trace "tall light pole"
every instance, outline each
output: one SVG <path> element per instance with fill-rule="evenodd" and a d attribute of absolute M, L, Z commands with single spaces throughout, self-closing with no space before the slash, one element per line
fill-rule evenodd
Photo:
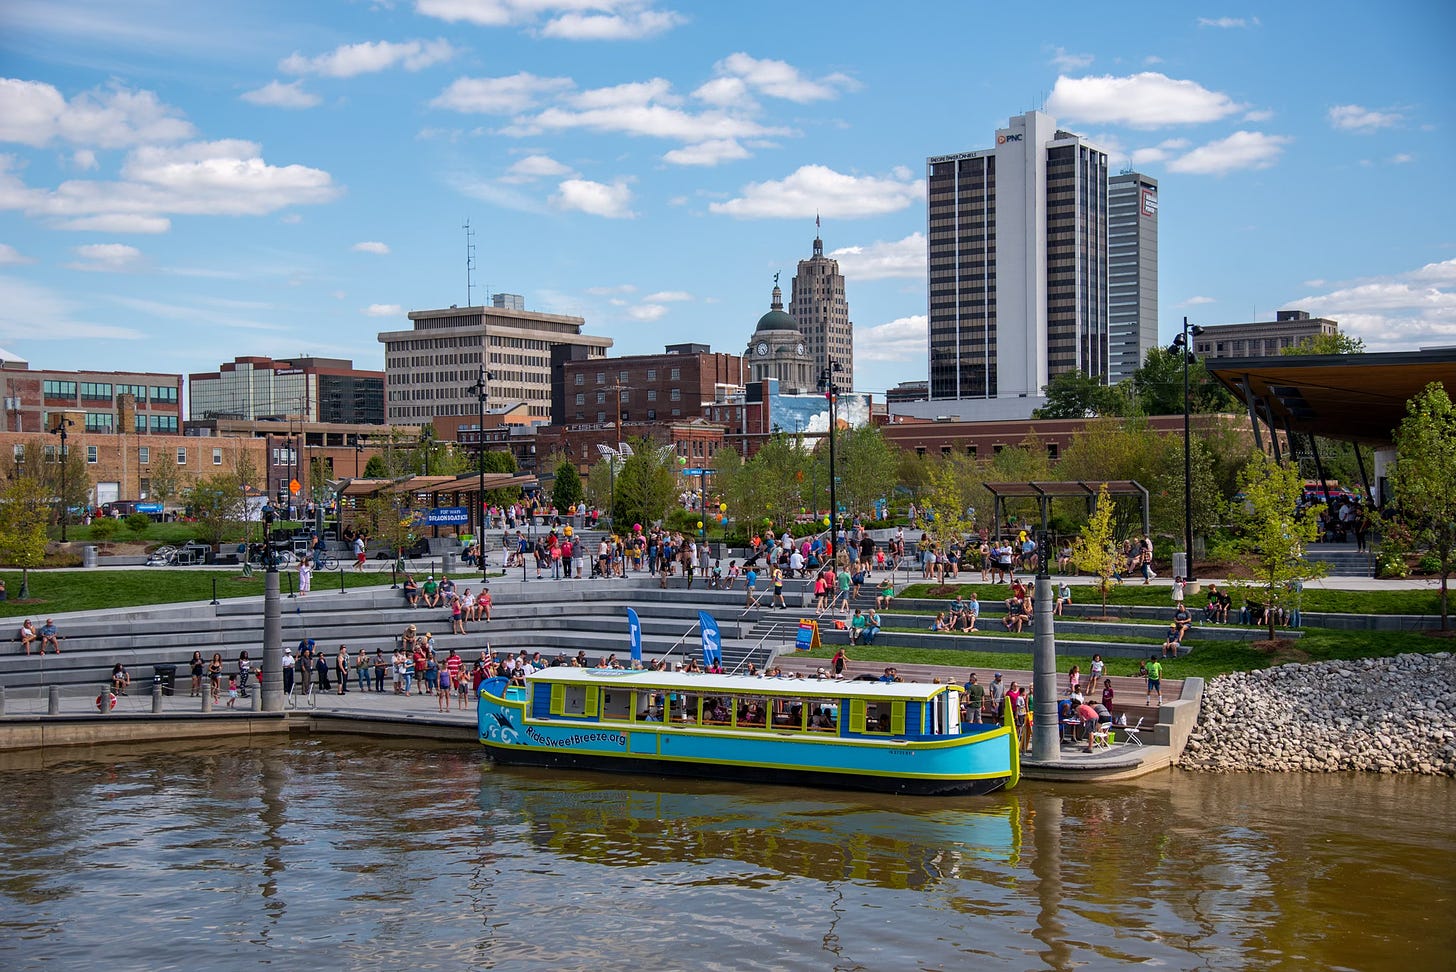
<path fill-rule="evenodd" d="M 484 530 L 485 468 L 484 456 L 485 452 L 484 423 L 488 393 L 488 382 L 492 376 L 483 365 L 479 371 L 478 380 L 474 387 L 478 400 L 478 450 L 477 455 L 478 477 L 478 494 L 471 520 L 473 532 L 476 538 L 479 565 L 481 569 L 483 583 L 489 578 L 485 556 Z"/>
<path fill-rule="evenodd" d="M 64 417 L 60 417 L 51 433 L 59 435 L 60 441 L 61 483 L 60 538 L 62 543 L 67 542 L 67 526 L 69 515 L 69 508 L 67 490 L 67 443 L 68 435 L 67 428 L 74 425 L 74 421 Z"/>
<path fill-rule="evenodd" d="M 1191 421 L 1190 366 L 1196 359 L 1190 343 L 1190 335 L 1194 337 L 1201 335 L 1205 329 L 1199 325 L 1190 325 L 1186 315 L 1183 319 L 1181 334 L 1176 335 L 1169 349 L 1170 353 L 1182 356 L 1183 373 L 1184 465 L 1184 530 L 1186 570 L 1185 582 L 1196 580 L 1193 563 L 1193 546 L 1191 512 L 1192 497 L 1191 480 Z"/>
<path fill-rule="evenodd" d="M 355 455 L 355 479 L 360 478 L 360 459 L 364 447 L 362 443 L 356 435 L 353 446 Z"/>
<path fill-rule="evenodd" d="M 820 375 L 820 384 L 825 393 L 829 403 L 829 448 L 830 550 L 831 560 L 837 559 L 837 532 L 838 516 L 837 507 L 835 438 L 837 426 L 837 396 L 840 390 L 837 384 L 836 374 L 842 370 L 840 363 L 831 359 Z"/>

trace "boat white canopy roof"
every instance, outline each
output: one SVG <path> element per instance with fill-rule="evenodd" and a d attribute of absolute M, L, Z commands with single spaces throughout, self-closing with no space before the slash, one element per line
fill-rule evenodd
<path fill-rule="evenodd" d="M 527 680 L 569 684 L 586 684 L 624 689 L 657 689 L 698 693 L 782 695 L 800 697 L 888 699 L 914 701 L 926 700 L 949 688 L 959 689 L 959 685 L 916 682 L 888 682 L 811 678 L 771 677 L 619 669 L 581 668 L 558 666 L 540 670 L 528 676 Z"/>

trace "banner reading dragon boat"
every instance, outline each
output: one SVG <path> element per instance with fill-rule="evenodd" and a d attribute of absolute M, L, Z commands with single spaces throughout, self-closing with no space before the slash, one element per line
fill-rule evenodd
<path fill-rule="evenodd" d="M 634 661 L 640 661 L 642 656 L 641 626 L 638 616 L 634 609 L 628 607 L 627 612 L 627 617 L 629 629 L 630 658 Z"/>
<path fill-rule="evenodd" d="M 721 651 L 721 635 L 715 618 L 707 611 L 698 611 L 701 634 L 703 661 L 704 667 L 711 667 L 715 665 L 721 665 L 722 658 Z"/>

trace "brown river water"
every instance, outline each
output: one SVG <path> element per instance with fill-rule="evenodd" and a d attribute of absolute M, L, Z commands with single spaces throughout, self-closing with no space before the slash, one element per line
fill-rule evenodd
<path fill-rule="evenodd" d="M 1013 792 L 982 798 L 930 799 L 498 768 L 473 749 L 312 737 L 245 748 L 102 749 L 5 758 L 0 767 L 0 968 L 7 969 L 1017 969 L 1450 969 L 1456 966 L 1456 784 L 1449 780 L 1358 776 L 1201 775 L 1172 771 L 1131 784 L 1085 787 L 1024 783 Z"/>

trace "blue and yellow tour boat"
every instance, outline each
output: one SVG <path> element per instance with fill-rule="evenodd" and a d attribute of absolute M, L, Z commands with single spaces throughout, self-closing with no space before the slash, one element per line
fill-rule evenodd
<path fill-rule="evenodd" d="M 1014 786 L 1019 776 L 1019 752 L 1014 726 L 962 722 L 960 686 L 943 684 L 770 678 L 678 672 L 552 667 L 526 675 L 524 687 L 494 677 L 480 685 L 479 739 L 497 763 L 739 780 L 929 795 L 982 794 Z"/>

